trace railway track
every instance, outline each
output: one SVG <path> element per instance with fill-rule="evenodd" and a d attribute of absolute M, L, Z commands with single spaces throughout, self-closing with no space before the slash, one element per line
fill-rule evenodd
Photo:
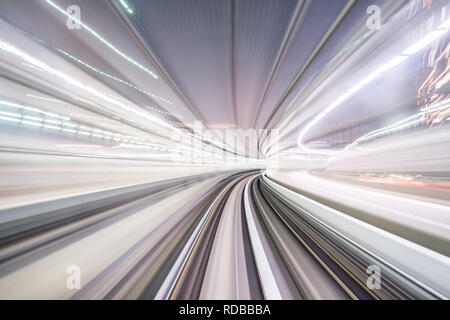
<path fill-rule="evenodd" d="M 448 292 L 433 283 L 435 278 L 426 273 L 411 273 L 395 264 L 387 254 L 383 256 L 367 247 L 361 239 L 345 235 L 333 221 L 319 218 L 311 207 L 290 197 L 287 191 L 258 171 L 243 171 L 217 174 L 208 174 L 179 179 L 174 179 L 80 196 L 64 201 L 58 200 L 34 204 L 21 209 L 10 209 L 0 212 L 0 294 L 2 298 L 133 299 L 433 299 L 448 298 Z M 81 288 L 74 290 L 67 287 L 67 268 L 71 265 L 80 266 Z M 373 265 L 381 270 L 380 288 L 372 288 L 368 282 L 371 275 L 366 272 Z M 448 265 L 448 257 L 438 256 L 442 270 Z M 317 212 L 330 209 L 316 202 Z M 401 240 L 390 238 L 398 247 L 402 244 Z"/>

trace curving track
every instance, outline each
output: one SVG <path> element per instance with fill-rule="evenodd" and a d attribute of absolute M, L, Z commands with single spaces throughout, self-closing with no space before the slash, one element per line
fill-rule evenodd
<path fill-rule="evenodd" d="M 310 199 L 303 199 L 301 195 L 275 182 L 259 171 L 233 171 L 219 174 L 203 174 L 125 187 L 32 204 L 22 207 L 5 209 L 0 212 L 0 298 L 143 299 L 422 299 L 449 298 L 448 276 L 449 258 L 417 245 Z M 71 291 L 66 285 L 68 275 L 65 270 L 72 265 L 79 266 L 81 271 L 81 289 Z M 381 267 L 381 289 L 369 289 L 367 268 L 373 265 Z M 415 266 L 404 267 L 418 260 L 424 261 L 433 266 L 432 271 Z M 377 252 L 367 242 L 379 244 Z M 352 230 L 351 234 L 341 227 L 341 223 Z"/>

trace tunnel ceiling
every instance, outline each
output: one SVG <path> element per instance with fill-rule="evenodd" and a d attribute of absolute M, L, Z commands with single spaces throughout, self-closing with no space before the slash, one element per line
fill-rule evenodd
<path fill-rule="evenodd" d="M 312 52 L 346 4 L 347 0 L 329 1 L 297 1 L 293 0 L 281 1 L 262 0 L 244 1 L 221 1 L 199 0 L 195 8 L 186 1 L 132 1 L 136 15 L 127 17 L 154 53 L 164 69 L 172 79 L 177 87 L 208 124 L 214 126 L 235 126 L 243 128 L 264 128 L 289 87 L 294 84 L 295 77 Z M 314 22 L 320 18 L 320 25 Z"/>

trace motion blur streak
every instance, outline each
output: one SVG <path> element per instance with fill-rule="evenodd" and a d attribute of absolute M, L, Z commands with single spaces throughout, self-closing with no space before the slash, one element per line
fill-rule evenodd
<path fill-rule="evenodd" d="M 0 9 L 0 299 L 450 299 L 450 4 L 445 0 L 128 0 L 92 1 L 82 0 L 1 0 Z"/>

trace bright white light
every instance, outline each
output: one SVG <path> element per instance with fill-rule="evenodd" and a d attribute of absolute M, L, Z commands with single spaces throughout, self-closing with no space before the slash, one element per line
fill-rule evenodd
<path fill-rule="evenodd" d="M 439 29 L 449 29 L 450 27 L 450 19 L 447 20 L 439 26 Z"/>
<path fill-rule="evenodd" d="M 20 120 L 18 119 L 11 118 L 0 116 L 0 120 L 8 121 L 13 122 L 20 122 Z"/>
<path fill-rule="evenodd" d="M 55 126 L 44 124 L 44 128 L 46 128 L 55 130 L 59 130 L 63 129 L 61 127 Z"/>
<path fill-rule="evenodd" d="M 122 84 L 133 88 L 134 89 L 139 91 L 153 98 L 160 100 L 169 104 L 173 104 L 174 103 L 162 97 L 149 92 L 142 89 L 128 82 L 109 74 L 102 71 L 96 68 L 77 58 L 61 49 L 57 49 L 58 51 L 68 57 L 82 65 L 97 73 L 121 83 Z M 106 93 L 102 93 L 108 96 L 117 100 L 120 100 Z M 83 99 L 79 99 L 77 100 L 81 100 Z"/>
<path fill-rule="evenodd" d="M 20 109 L 31 111 L 36 113 L 40 113 L 43 114 L 57 118 L 60 118 L 66 120 L 70 120 L 70 118 L 65 116 L 63 116 L 53 113 L 42 110 L 37 108 L 21 105 L 19 104 L 6 101 L 0 100 L 0 104 L 13 107 Z"/>
<path fill-rule="evenodd" d="M 404 61 L 409 58 L 409 56 L 403 55 L 399 55 L 394 58 L 380 67 L 380 68 L 375 71 L 377 73 L 383 73 L 396 66 Z"/>
<path fill-rule="evenodd" d="M 105 39 L 101 36 L 94 30 L 75 17 L 66 12 L 63 8 L 60 7 L 50 0 L 46 0 L 46 2 L 63 14 L 74 21 L 81 26 L 99 40 L 116 53 L 128 61 L 136 66 L 140 69 L 150 74 L 153 78 L 158 79 L 158 76 L 154 73 L 131 58 L 126 55 L 115 47 Z"/>
<path fill-rule="evenodd" d="M 43 97 L 30 94 L 25 95 L 28 97 L 32 97 L 33 98 L 47 101 L 52 102 L 63 104 L 68 104 L 64 102 L 59 100 Z"/>
<path fill-rule="evenodd" d="M 147 113 L 129 106 L 98 92 L 98 90 L 85 85 L 79 81 L 59 71 L 52 68 L 46 64 L 34 58 L 12 46 L 0 40 L 0 49 L 4 50 L 17 56 L 23 59 L 28 63 L 37 66 L 43 70 L 62 79 L 67 82 L 88 92 L 102 98 L 110 103 L 120 107 L 125 110 L 132 112 L 141 118 L 145 118 L 172 129 L 182 132 L 180 129 L 174 128 L 162 120 L 152 116 Z M 34 107 L 26 106 L 6 101 L 0 100 L 0 104 L 37 113 L 68 121 L 72 119 L 69 117 L 46 111 Z M 63 129 L 63 131 L 68 132 L 75 133 L 75 130 L 67 129 Z M 143 140 L 142 138 L 136 137 L 131 137 L 127 137 L 136 140 Z M 40 121 L 53 122 L 50 120 L 39 118 L 39 122 Z M 70 126 L 75 127 L 77 125 L 65 123 L 64 126 Z M 38 126 L 42 126 L 42 124 L 30 123 L 27 124 Z M 60 124 L 61 123 L 56 121 L 52 123 Z M 12 121 L 5 117 L 6 121 Z M 120 141 L 122 139 L 115 139 L 116 141 Z M 87 130 L 91 130 L 90 128 L 86 128 Z M 38 118 L 29 118 L 32 119 L 38 119 Z"/>
<path fill-rule="evenodd" d="M 30 121 L 23 120 L 22 122 L 21 120 L 21 123 L 29 125 L 38 127 L 42 127 L 43 125 L 40 123 L 38 123 Z"/>
<path fill-rule="evenodd" d="M 46 71 L 42 69 L 31 64 L 24 62 L 21 64 L 26 66 L 42 72 L 44 72 Z"/>
<path fill-rule="evenodd" d="M 414 54 L 422 49 L 447 32 L 447 30 L 450 26 L 450 20 L 448 20 L 440 25 L 438 29 L 429 33 L 423 38 L 405 50 L 399 55 L 384 64 L 344 93 L 344 94 L 339 97 L 330 105 L 321 112 L 308 123 L 301 132 L 298 138 L 297 143 L 299 147 L 306 150 L 303 146 L 302 143 L 303 138 L 307 131 L 316 124 L 329 113 L 352 95 L 357 92 L 366 85 L 374 80 L 382 74 L 400 64 Z"/>
<path fill-rule="evenodd" d="M 43 121 L 44 119 L 42 118 L 30 116 L 25 116 L 22 118 L 38 121 Z"/>
<path fill-rule="evenodd" d="M 18 117 L 20 118 L 21 116 L 22 115 L 14 113 L 6 112 L 1 112 L 0 110 L 0 114 L 14 117 Z"/>
<path fill-rule="evenodd" d="M 450 99 L 446 99 L 433 107 L 427 109 L 420 112 L 419 113 L 397 122 L 393 124 L 380 129 L 375 130 L 364 135 L 357 139 L 350 145 L 344 149 L 344 150 L 363 142 L 385 135 L 389 134 L 393 132 L 400 131 L 406 128 L 412 127 L 422 122 L 422 116 L 441 110 L 449 109 L 450 107 L 449 105 Z"/>
<path fill-rule="evenodd" d="M 430 44 L 432 42 L 447 32 L 446 31 L 445 29 L 438 29 L 428 34 L 423 38 L 402 52 L 403 55 L 413 55 Z"/>
<path fill-rule="evenodd" d="M 123 0 L 119 0 L 122 5 L 125 9 L 128 9 L 129 7 L 128 3 Z"/>
<path fill-rule="evenodd" d="M 450 19 L 448 19 L 439 26 L 438 29 L 433 31 L 429 33 L 423 38 L 402 52 L 402 54 L 407 55 L 412 55 L 416 53 L 430 44 L 435 40 L 446 33 L 450 27 Z"/>
<path fill-rule="evenodd" d="M 45 122 L 50 123 L 57 124 L 61 124 L 61 122 L 59 121 L 46 119 L 45 118 Z"/>
<path fill-rule="evenodd" d="M 76 133 L 77 131 L 72 129 L 64 128 L 61 130 L 69 133 Z"/>

